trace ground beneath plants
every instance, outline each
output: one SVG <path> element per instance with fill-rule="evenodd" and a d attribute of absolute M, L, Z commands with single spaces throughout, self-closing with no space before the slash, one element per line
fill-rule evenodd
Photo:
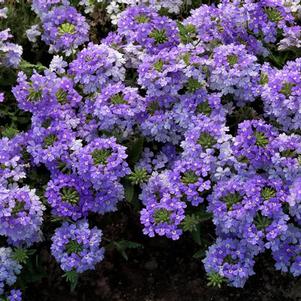
<path fill-rule="evenodd" d="M 127 239 L 143 244 L 144 248 L 126 250 L 127 260 L 115 249 L 111 248 L 107 249 L 104 261 L 98 265 L 95 270 L 82 275 L 75 291 L 71 293 L 69 285 L 65 281 L 57 264 L 47 251 L 37 251 L 37 258 L 39 265 L 43 267 L 43 271 L 32 271 L 33 282 L 39 278 L 38 283 L 30 283 L 30 275 L 26 291 L 25 300 L 36 301 L 216 301 L 296 301 L 301 300 L 301 280 L 274 270 L 270 255 L 262 256 L 257 262 L 255 268 L 256 275 L 251 277 L 243 289 L 230 288 L 226 286 L 219 289 L 208 287 L 206 276 L 201 260 L 191 257 L 201 248 L 193 243 L 189 237 L 174 242 L 163 238 L 148 238 L 141 234 L 138 217 L 133 216 L 130 211 L 122 214 L 117 214 L 100 223 L 106 224 L 104 231 L 104 237 L 113 237 L 116 241 L 127 233 L 135 235 Z M 204 225 L 204 234 L 210 233 L 207 229 L 210 225 Z M 107 224 L 108 220 L 112 221 L 111 225 Z"/>

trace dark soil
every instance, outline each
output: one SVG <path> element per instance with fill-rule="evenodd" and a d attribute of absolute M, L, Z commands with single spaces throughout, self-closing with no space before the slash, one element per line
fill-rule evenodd
<path fill-rule="evenodd" d="M 25 272 L 29 274 L 29 281 L 36 281 L 32 283 L 27 283 L 25 300 L 36 301 L 205 301 L 209 300 L 226 301 L 278 301 L 289 300 L 296 301 L 301 300 L 301 280 L 274 270 L 273 263 L 269 254 L 259 258 L 255 267 L 256 275 L 250 278 L 243 290 L 225 286 L 220 289 L 208 287 L 206 277 L 201 259 L 193 259 L 193 254 L 200 249 L 188 236 L 174 242 L 163 238 L 148 238 L 142 235 L 138 217 L 132 216 L 130 210 L 127 214 L 114 214 L 101 221 L 95 220 L 95 224 L 100 224 L 106 237 L 116 240 L 121 239 L 126 239 L 143 244 L 144 248 L 134 249 L 127 251 L 128 260 L 124 259 L 119 252 L 113 249 L 106 250 L 105 259 L 97 266 L 95 271 L 87 272 L 82 275 L 74 292 L 70 292 L 70 288 L 63 277 L 60 269 L 49 253 L 42 247 L 37 256 L 40 262 L 36 266 L 43 266 L 44 271 L 39 274 L 36 270 Z M 210 241 L 209 229 L 212 225 L 204 225 L 204 237 Z M 132 233 L 133 237 L 126 237 L 126 233 Z"/>

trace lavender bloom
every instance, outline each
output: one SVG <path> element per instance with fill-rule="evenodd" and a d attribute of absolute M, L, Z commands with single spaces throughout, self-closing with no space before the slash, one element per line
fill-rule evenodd
<path fill-rule="evenodd" d="M 251 164 L 256 168 L 263 168 L 271 164 L 271 157 L 273 153 L 271 146 L 272 141 L 274 140 L 277 134 L 276 130 L 274 130 L 272 126 L 267 124 L 261 120 L 250 120 L 242 122 L 238 126 L 238 132 L 232 147 L 233 151 L 233 154 L 237 157 L 238 161 L 245 161 Z"/>
<path fill-rule="evenodd" d="M 277 242 L 274 246 L 272 254 L 275 261 L 275 268 L 284 272 L 289 272 L 293 274 L 293 276 L 297 277 L 301 275 L 300 261 L 301 259 L 301 250 L 300 246 L 301 242 L 301 236 L 300 229 L 291 225 L 286 232 L 281 238 L 277 240 Z"/>
<path fill-rule="evenodd" d="M 63 5 L 61 4 L 68 5 L 70 1 L 66 0 L 32 0 L 32 2 L 31 7 L 34 12 L 41 17 L 43 17 L 43 15 L 46 15 L 50 10 L 56 6 Z"/>
<path fill-rule="evenodd" d="M 224 95 L 233 94 L 236 101 L 240 104 L 250 101 L 253 101 L 257 95 L 257 90 L 253 87 L 258 80 L 259 74 L 259 65 L 255 56 L 248 53 L 244 45 L 238 45 L 230 44 L 228 45 L 224 45 L 217 47 L 213 50 L 213 57 L 210 63 L 209 70 L 210 70 L 209 85 L 211 89 L 219 91 Z"/>
<path fill-rule="evenodd" d="M 167 168 L 167 169 L 172 168 L 174 163 L 178 157 L 177 151 L 175 146 L 171 144 L 165 144 L 162 148 L 158 153 L 156 153 L 149 148 L 144 148 L 141 158 L 136 165 L 137 169 L 144 169 L 150 175 L 153 171 L 156 172 L 162 171 Z"/>
<path fill-rule="evenodd" d="M 90 185 L 74 175 L 65 175 L 61 174 L 49 182 L 46 189 L 45 196 L 52 208 L 52 213 L 57 216 L 68 217 L 72 218 L 73 220 L 77 220 L 82 217 L 87 215 L 88 213 L 94 205 L 94 200 L 91 189 Z"/>
<path fill-rule="evenodd" d="M 0 294 L 3 294 L 4 290 L 4 285 L 6 284 L 9 286 L 13 285 L 16 281 L 16 275 L 20 274 L 22 268 L 20 264 L 15 261 L 12 257 L 13 253 L 11 248 L 0 247 Z"/>
<path fill-rule="evenodd" d="M 295 61 L 291 61 L 286 64 L 282 70 L 276 70 L 266 74 L 266 78 L 267 84 L 263 86 L 261 96 L 264 102 L 265 114 L 274 118 L 282 125 L 285 130 L 293 130 L 300 129 L 301 114 L 299 113 L 301 106 L 300 100 L 301 90 L 301 82 L 300 78 L 301 66 L 301 59 L 296 59 Z"/>
<path fill-rule="evenodd" d="M 26 111 L 29 111 L 33 113 L 37 112 L 41 113 L 41 112 L 45 111 L 49 114 L 49 106 L 52 102 L 50 95 L 50 90 L 54 83 L 56 82 L 57 78 L 54 73 L 46 72 L 44 76 L 34 72 L 29 81 L 24 72 L 18 72 L 17 85 L 13 87 L 12 91 L 17 101 L 20 108 Z"/>
<path fill-rule="evenodd" d="M 243 287 L 247 279 L 251 276 L 255 274 L 253 268 L 255 262 L 254 259 L 254 251 L 250 250 L 248 246 L 238 240 L 232 239 L 221 239 L 219 238 L 214 245 L 211 246 L 207 252 L 206 257 L 203 261 L 205 266 L 206 271 L 209 275 L 212 273 L 217 273 L 223 278 L 231 285 L 235 287 Z"/>
<path fill-rule="evenodd" d="M 50 71 L 52 72 L 56 72 L 57 74 L 61 74 L 65 73 L 65 69 L 68 65 L 69 64 L 65 61 L 63 59 L 61 56 L 55 55 L 50 63 L 49 68 Z"/>
<path fill-rule="evenodd" d="M 276 178 L 280 177 L 290 183 L 300 175 L 301 171 L 301 164 L 300 166 L 301 158 L 301 137 L 298 135 L 291 135 L 281 134 L 275 138 L 271 145 L 272 150 L 273 150 L 271 159 L 272 165 L 269 170 L 270 177 Z"/>
<path fill-rule="evenodd" d="M 22 292 L 20 290 L 12 289 L 7 297 L 8 299 L 8 301 L 22 301 Z"/>
<path fill-rule="evenodd" d="M 230 136 L 227 134 L 228 128 L 221 124 L 206 119 L 205 122 L 203 120 L 199 120 L 194 124 L 193 122 L 190 127 L 185 134 L 185 140 L 180 144 L 184 150 L 184 156 L 191 157 L 203 157 L 209 155 L 224 155 L 219 151 L 225 142 L 230 139 Z"/>
<path fill-rule="evenodd" d="M 237 237 L 246 241 L 251 245 L 256 245 L 261 249 L 264 247 L 269 248 L 274 244 L 276 238 L 282 235 L 287 229 L 287 223 L 288 217 L 283 211 L 287 192 L 281 180 L 270 180 L 257 176 L 249 179 L 245 179 L 238 176 L 229 180 L 220 182 L 214 187 L 213 194 L 208 198 L 209 204 L 209 211 L 213 213 L 213 220 L 220 232 L 226 234 L 231 233 Z"/>
<path fill-rule="evenodd" d="M 92 182 L 94 187 L 97 189 L 102 186 L 102 182 L 108 180 L 115 180 L 120 178 L 126 175 L 130 172 L 128 165 L 125 160 L 127 156 L 125 152 L 125 147 L 117 144 L 115 138 L 96 138 L 85 146 L 77 151 L 74 155 L 75 163 L 75 167 L 78 173 L 84 180 Z"/>
<path fill-rule="evenodd" d="M 86 22 L 85 17 L 78 13 L 74 7 L 70 6 L 61 6 L 56 8 L 55 8 L 45 15 L 43 16 L 42 21 L 43 30 L 42 39 L 47 45 L 50 45 L 49 52 L 56 53 L 62 51 L 67 55 L 70 55 L 76 49 L 81 45 L 88 41 L 89 26 Z"/>
<path fill-rule="evenodd" d="M 96 264 L 103 260 L 104 249 L 100 246 L 102 235 L 102 231 L 96 228 L 89 229 L 88 221 L 82 220 L 74 224 L 64 223 L 61 227 L 56 229 L 55 233 L 52 238 L 52 243 L 51 250 L 52 254 L 60 265 L 63 271 L 76 271 L 78 274 L 88 270 L 93 270 Z"/>
<path fill-rule="evenodd" d="M 0 66 L 3 66 L 16 68 L 19 64 L 21 60 L 22 52 L 23 52 L 22 47 L 16 44 L 7 41 L 13 36 L 10 33 L 10 29 L 6 29 L 2 31 L 0 31 Z"/>
<path fill-rule="evenodd" d="M 139 75 L 138 82 L 143 88 L 147 89 L 148 94 L 151 96 L 155 96 L 168 94 L 173 95 L 177 95 L 177 93 L 184 85 L 186 77 L 184 76 L 183 71 L 185 63 L 178 60 L 179 52 L 176 48 L 172 50 L 163 50 L 156 55 L 148 56 L 144 57 L 143 62 L 139 67 L 138 72 Z"/>
<path fill-rule="evenodd" d="M 143 7 L 142 8 L 132 7 L 123 13 L 118 24 L 118 33 L 125 36 L 128 43 L 132 42 L 144 47 L 148 53 L 156 53 L 165 48 L 171 48 L 179 44 L 179 34 L 176 22 L 165 16 L 159 16 L 154 12 L 153 14 L 150 10 Z"/>
<path fill-rule="evenodd" d="M 40 201 L 34 190 L 29 189 L 29 187 L 25 186 L 21 188 L 16 187 L 9 190 L 1 188 L 0 195 L 0 234 L 7 236 L 10 242 L 14 245 L 20 245 L 24 244 L 28 246 L 32 245 L 35 242 L 41 240 L 41 233 L 40 228 L 43 221 L 43 212 L 45 208 Z"/>
<path fill-rule="evenodd" d="M 134 88 L 127 87 L 121 83 L 118 83 L 113 85 L 109 85 L 103 89 L 99 95 L 95 100 L 94 111 L 94 115 L 98 118 L 99 122 L 99 129 L 104 130 L 112 130 L 118 128 L 122 132 L 122 136 L 126 137 L 129 134 L 133 132 L 133 127 L 138 123 L 140 115 L 145 110 L 144 104 L 144 100 L 138 93 L 138 89 Z"/>
<path fill-rule="evenodd" d="M 298 224 L 301 224 L 301 188 L 300 190 L 301 179 L 299 175 L 292 184 L 289 189 L 289 193 L 287 201 L 289 205 L 289 212 L 290 214 Z"/>
<path fill-rule="evenodd" d="M 176 240 L 179 238 L 182 232 L 180 225 L 184 218 L 184 209 L 186 208 L 186 204 L 180 200 L 180 193 L 177 187 L 174 187 L 169 179 L 168 172 L 160 174 L 154 174 L 149 180 L 147 184 L 143 185 L 140 197 L 141 200 L 145 206 L 141 211 L 140 221 L 144 226 L 143 233 L 151 237 L 155 236 L 155 234 Z"/>
<path fill-rule="evenodd" d="M 69 71 L 70 75 L 74 76 L 75 83 L 79 83 L 83 86 L 83 90 L 86 94 L 95 92 L 100 89 L 104 87 L 108 83 L 112 82 L 112 83 L 124 80 L 125 70 L 123 67 L 124 62 L 125 62 L 122 54 L 104 44 L 96 45 L 89 42 L 88 46 L 78 53 L 76 59 L 70 63 L 69 67 Z"/>
<path fill-rule="evenodd" d="M 53 121 L 50 126 L 46 128 L 37 126 L 32 128 L 29 138 L 27 150 L 32 156 L 35 164 L 43 163 L 47 165 L 51 164 L 68 152 L 69 149 L 76 148 L 76 143 L 75 135 L 70 128 L 65 122 L 59 121 Z"/>
<path fill-rule="evenodd" d="M 39 28 L 39 26 L 37 23 L 36 25 L 32 25 L 27 31 L 26 29 L 26 35 L 29 41 L 35 43 L 37 41 L 37 37 L 41 36 L 41 32 Z"/>
<path fill-rule="evenodd" d="M 29 165 L 24 158 L 24 150 L 26 147 L 26 141 L 29 135 L 25 134 L 19 134 L 12 139 L 4 138 L 0 139 L 0 186 L 6 187 L 10 183 L 15 183 L 20 181 L 26 177 L 26 169 Z"/>
<path fill-rule="evenodd" d="M 225 109 L 221 103 L 221 95 L 217 93 L 210 94 L 204 89 L 200 89 L 193 93 L 186 94 L 181 96 L 181 101 L 174 105 L 173 110 L 175 113 L 175 118 L 178 122 L 183 128 L 188 128 L 191 123 L 197 123 L 201 118 L 205 123 L 209 120 L 213 121 L 217 123 L 225 123 L 226 113 Z"/>
<path fill-rule="evenodd" d="M 175 162 L 174 167 L 172 171 L 169 176 L 171 182 L 179 189 L 182 194 L 182 198 L 190 202 L 193 206 L 197 206 L 204 201 L 204 195 L 211 187 L 211 183 L 209 179 L 210 165 L 206 164 L 206 160 L 192 159 L 183 159 Z"/>
<path fill-rule="evenodd" d="M 120 201 L 124 200 L 124 189 L 123 187 L 118 181 L 114 180 L 106 179 L 106 180 L 102 182 L 100 186 L 97 186 L 97 190 L 95 196 L 94 202 L 91 211 L 100 214 L 104 214 L 108 212 L 113 212 L 117 210 L 117 206 Z"/>

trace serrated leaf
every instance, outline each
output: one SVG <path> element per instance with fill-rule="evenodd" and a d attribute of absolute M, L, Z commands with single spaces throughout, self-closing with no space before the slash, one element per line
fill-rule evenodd
<path fill-rule="evenodd" d="M 134 249 L 141 248 L 145 247 L 141 244 L 136 242 L 126 240 L 122 240 L 120 241 L 114 241 L 113 243 L 116 248 L 116 249 L 122 256 L 127 262 L 128 258 L 126 251 L 128 249 Z"/>

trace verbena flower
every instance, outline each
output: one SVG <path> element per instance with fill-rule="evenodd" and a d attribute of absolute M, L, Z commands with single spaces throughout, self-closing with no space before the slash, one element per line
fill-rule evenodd
<path fill-rule="evenodd" d="M 88 36 L 89 26 L 86 21 L 85 17 L 78 13 L 74 7 L 70 6 L 60 6 L 53 9 L 43 16 L 42 21 L 43 30 L 42 39 L 47 45 L 50 45 L 49 51 L 52 53 L 63 52 L 69 55 L 82 44 L 88 41 Z"/>
<path fill-rule="evenodd" d="M 78 177 L 74 175 L 64 175 L 62 174 L 57 177 L 51 180 L 48 184 L 46 189 L 45 196 L 48 202 L 52 208 L 52 213 L 57 216 L 65 217 L 69 217 L 75 220 L 87 215 L 94 205 L 94 200 L 91 188 L 89 184 L 83 181 Z"/>
<path fill-rule="evenodd" d="M 235 287 L 243 287 L 247 279 L 251 276 L 255 274 L 253 267 L 255 263 L 254 256 L 254 252 L 248 248 L 248 246 L 238 240 L 232 239 L 221 239 L 219 238 L 214 245 L 210 247 L 206 254 L 206 258 L 203 260 L 207 274 L 210 276 L 212 273 L 216 273 L 229 284 Z"/>
<path fill-rule="evenodd" d="M 32 245 L 33 243 L 41 240 L 41 227 L 43 220 L 43 211 L 45 210 L 45 206 L 41 202 L 35 191 L 26 186 L 20 188 L 16 187 L 9 190 L 1 188 L 0 199 L 0 219 L 1 223 L 0 228 L 0 234 L 6 236 L 12 245 Z"/>
<path fill-rule="evenodd" d="M 63 270 L 67 272 L 70 271 L 76 271 L 77 273 L 81 273 L 85 271 L 95 269 L 95 265 L 103 260 L 104 250 L 100 245 L 103 232 L 95 227 L 90 229 L 87 221 L 82 220 L 74 224 L 63 223 L 62 227 L 57 228 L 52 238 L 51 252 Z"/>
<path fill-rule="evenodd" d="M 7 247 L 1 247 L 0 250 L 0 294 L 3 294 L 5 285 L 11 286 L 12 285 L 16 282 L 17 275 L 20 274 L 22 268 L 20 264 L 13 259 L 13 252 L 11 248 Z"/>
<path fill-rule="evenodd" d="M 84 93 L 93 93 L 104 87 L 109 83 L 112 83 L 124 80 L 125 70 L 123 66 L 125 62 L 122 54 L 110 47 L 104 44 L 97 45 L 89 42 L 88 46 L 78 53 L 76 59 L 69 64 L 69 73 L 74 77 L 74 81 L 82 85 Z"/>
<path fill-rule="evenodd" d="M 125 176 L 130 172 L 128 165 L 126 161 L 127 155 L 125 151 L 125 147 L 118 144 L 115 138 L 95 138 L 95 139 L 80 149 L 74 154 L 75 158 L 75 167 L 79 175 L 84 179 L 91 182 L 96 189 L 102 186 L 102 182 L 108 180 L 115 180 Z"/>

